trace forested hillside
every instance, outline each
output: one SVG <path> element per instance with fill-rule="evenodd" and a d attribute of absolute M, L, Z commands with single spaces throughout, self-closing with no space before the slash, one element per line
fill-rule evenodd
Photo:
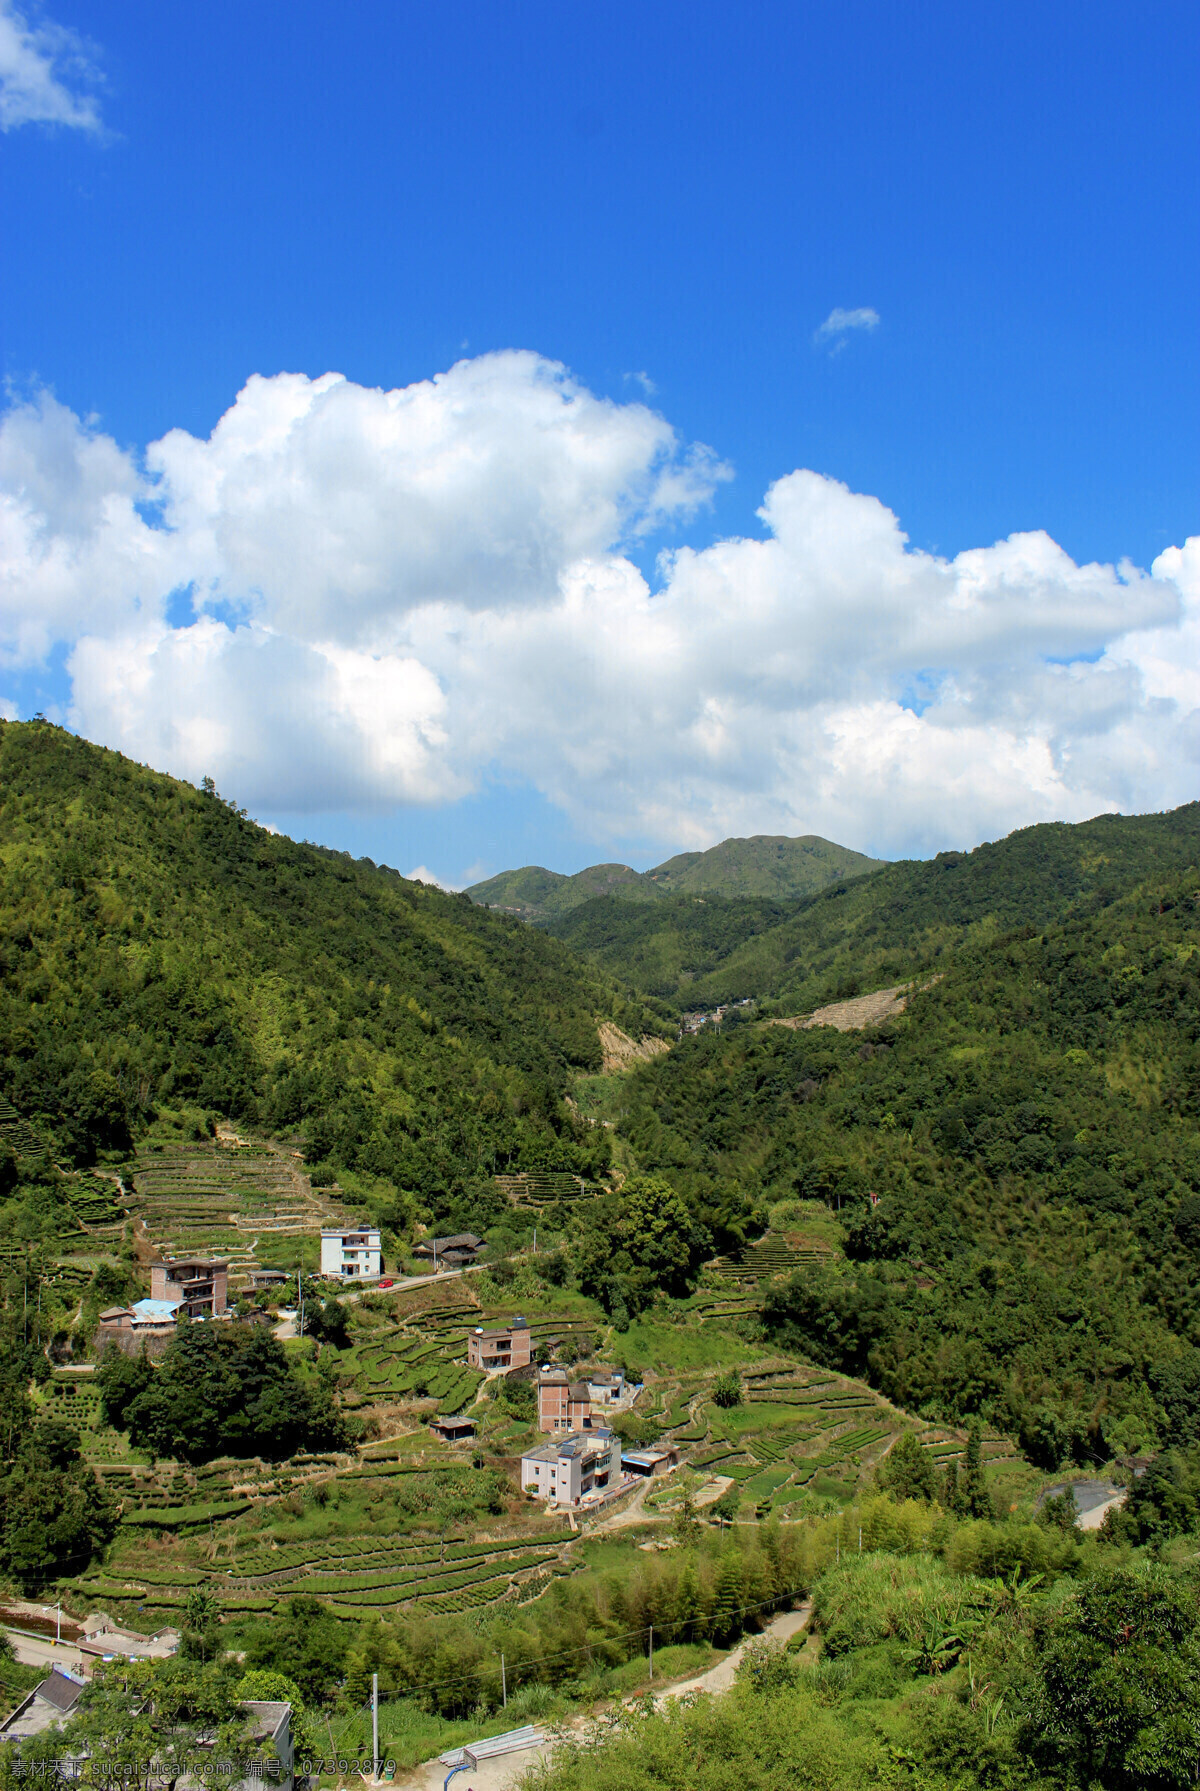
<path fill-rule="evenodd" d="M 535 866 L 504 872 L 466 890 L 472 901 L 501 909 L 537 925 L 552 924 L 586 903 L 615 895 L 625 903 L 656 904 L 678 896 L 709 899 L 752 898 L 794 899 L 878 867 L 882 862 L 818 837 L 755 836 L 729 839 L 708 850 L 683 853 L 642 874 L 623 864 L 599 864 L 569 876 Z"/>
<path fill-rule="evenodd" d="M 446 1210 L 499 1169 L 542 1166 L 594 1171 L 607 1159 L 603 1130 L 578 1126 L 562 1098 L 572 1070 L 599 1067 L 598 1017 L 641 1031 L 654 1019 L 556 942 L 513 921 L 372 864 L 269 834 L 217 796 L 155 773 L 45 723 L 0 725 L 0 1091 L 57 1153 L 84 1164 L 106 1149 L 123 1150 L 157 1105 L 219 1113 L 303 1137 L 310 1162 L 379 1179 L 402 1203 L 408 1190 Z"/>
<path fill-rule="evenodd" d="M 1104 815 L 1082 824 L 1039 824 L 967 853 L 947 852 L 930 861 L 901 861 L 793 902 L 672 900 L 649 910 L 625 899 L 625 890 L 594 899 L 549 923 L 549 930 L 599 967 L 662 999 L 687 1007 L 750 996 L 769 1001 L 776 1012 L 792 1014 L 935 969 L 957 946 L 1026 923 L 1042 926 L 1114 898 L 1147 876 L 1193 864 L 1200 853 L 1200 804 L 1190 804 L 1167 814 L 1131 817 Z"/>
<path fill-rule="evenodd" d="M 847 1257 L 777 1285 L 763 1313 L 769 1335 L 872 1381 L 909 1409 L 951 1416 L 982 1412 L 1044 1462 L 1200 1439 L 1200 894 L 1195 864 L 1182 875 L 1154 877 L 1126 896 L 1042 932 L 1031 926 L 964 945 L 902 1017 L 867 1035 L 764 1024 L 703 1032 L 632 1075 L 622 1093 L 620 1126 L 643 1168 L 666 1173 L 680 1190 L 702 1199 L 712 1187 L 737 1185 L 764 1210 L 773 1200 L 815 1198 L 830 1201 L 847 1226 Z M 1191 810 L 1159 823 L 1106 823 L 1121 842 L 1195 824 Z M 1023 892 L 1030 907 L 1052 889 L 1054 868 Z M 960 925 L 973 918 L 966 879 Z"/>

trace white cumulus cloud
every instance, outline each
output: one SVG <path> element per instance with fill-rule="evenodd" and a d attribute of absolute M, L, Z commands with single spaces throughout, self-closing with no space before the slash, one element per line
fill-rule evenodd
<path fill-rule="evenodd" d="M 7 131 L 27 123 L 55 124 L 92 131 L 100 130 L 100 117 L 94 96 L 86 91 L 86 85 L 94 80 L 95 72 L 82 40 L 74 32 L 50 23 L 35 26 L 8 0 L 0 0 L 0 129 Z"/>
<path fill-rule="evenodd" d="M 1150 568 L 1075 563 L 1046 533 L 1027 532 L 947 558 L 914 550 L 887 507 L 813 471 L 789 472 L 765 494 L 759 534 L 662 554 L 654 589 L 629 557 L 628 545 L 703 505 L 728 471 L 709 450 L 690 448 L 646 405 L 599 400 L 554 363 L 519 352 L 484 356 L 397 392 L 372 391 L 335 376 L 253 378 L 205 441 L 174 430 L 136 460 L 49 397 L 10 409 L 0 428 L 0 656 L 20 669 L 67 643 L 75 725 L 90 737 L 196 781 L 206 773 L 254 811 L 309 811 L 451 801 L 479 787 L 485 771 L 529 781 L 598 844 L 639 836 L 667 847 L 702 846 L 733 833 L 813 831 L 887 854 L 968 844 L 1035 820 L 1166 806 L 1194 797 L 1200 772 L 1200 541 L 1169 550 Z"/>
<path fill-rule="evenodd" d="M 813 341 L 815 346 L 827 346 L 831 353 L 838 353 L 845 345 L 850 332 L 859 331 L 871 332 L 877 328 L 881 320 L 878 312 L 873 307 L 861 307 L 850 309 L 835 307 L 814 333 Z"/>

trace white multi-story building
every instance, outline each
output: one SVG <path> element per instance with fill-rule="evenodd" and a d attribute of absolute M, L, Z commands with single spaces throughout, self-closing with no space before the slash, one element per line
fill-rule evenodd
<path fill-rule="evenodd" d="M 583 1500 L 615 1490 L 622 1481 L 620 1438 L 603 1427 L 558 1439 L 528 1452 L 521 1460 L 521 1482 L 523 1489 L 560 1506 L 579 1506 Z"/>
<path fill-rule="evenodd" d="M 323 1229 L 321 1233 L 321 1275 L 344 1280 L 378 1279 L 381 1274 L 381 1232 L 366 1225 L 343 1229 Z"/>

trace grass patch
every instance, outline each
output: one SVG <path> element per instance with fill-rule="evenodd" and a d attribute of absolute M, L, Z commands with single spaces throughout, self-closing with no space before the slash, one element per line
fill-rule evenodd
<path fill-rule="evenodd" d="M 664 1373 L 674 1369 L 705 1368 L 722 1369 L 732 1364 L 748 1363 L 761 1356 L 762 1350 L 715 1326 L 670 1325 L 638 1320 L 614 1338 L 615 1349 L 630 1370 L 652 1368 Z"/>

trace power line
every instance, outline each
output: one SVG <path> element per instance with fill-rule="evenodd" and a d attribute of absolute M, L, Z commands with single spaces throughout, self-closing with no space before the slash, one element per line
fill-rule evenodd
<path fill-rule="evenodd" d="M 381 1688 L 381 1694 L 394 1698 L 406 1698 L 428 1691 L 447 1689 L 476 1682 L 491 1660 L 491 1655 L 471 1672 L 448 1680 L 415 1682 L 403 1687 Z M 586 1645 L 539 1656 L 527 1657 L 513 1667 L 514 1674 L 519 1674 L 527 1667 L 594 1653 L 595 1645 Z M 795 1597 L 803 1591 L 803 1586 L 782 1589 L 768 1598 L 749 1605 L 735 1607 L 729 1615 L 743 1618 L 752 1613 L 777 1605 L 789 1597 Z M 605 1638 L 609 1642 L 629 1641 L 646 1635 L 649 1625 Z M 657 1626 L 663 1634 L 684 1628 L 697 1619 L 677 1618 Z M 365 1704 L 357 1715 L 366 1710 Z"/>

